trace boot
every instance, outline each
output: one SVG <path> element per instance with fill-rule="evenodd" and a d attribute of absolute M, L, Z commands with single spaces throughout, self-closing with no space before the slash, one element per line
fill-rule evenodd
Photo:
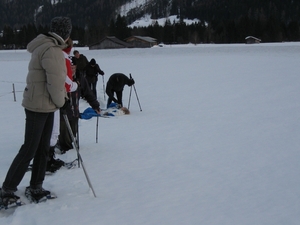
<path fill-rule="evenodd" d="M 53 173 L 54 172 L 59 169 L 61 169 L 59 168 L 65 164 L 64 161 L 63 161 L 59 159 L 55 159 L 55 153 L 54 148 L 55 148 L 53 145 L 51 148 L 50 146 L 49 153 L 49 159 L 47 164 L 47 168 L 46 170 Z"/>
<path fill-rule="evenodd" d="M 46 199 L 48 198 L 46 197 L 51 195 L 51 192 L 46 190 L 42 188 L 32 188 L 29 186 L 30 187 L 26 187 L 25 191 L 25 195 L 31 202 L 38 203 Z"/>
<path fill-rule="evenodd" d="M 18 204 L 19 200 L 20 202 L 20 197 L 15 195 L 14 192 L 7 192 L 0 188 L 0 209 L 5 208 L 6 208 L 10 205 L 14 204 Z"/>

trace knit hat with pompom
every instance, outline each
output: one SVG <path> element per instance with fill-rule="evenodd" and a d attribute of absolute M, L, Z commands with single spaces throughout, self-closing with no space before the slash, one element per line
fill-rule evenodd
<path fill-rule="evenodd" d="M 51 32 L 55 33 L 61 37 L 65 40 L 70 36 L 72 30 L 72 26 L 71 19 L 67 17 L 56 17 L 51 20 L 50 31 Z"/>

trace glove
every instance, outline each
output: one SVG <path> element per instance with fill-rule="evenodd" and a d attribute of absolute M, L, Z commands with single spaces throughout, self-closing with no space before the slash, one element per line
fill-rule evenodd
<path fill-rule="evenodd" d="M 135 82 L 133 78 L 131 78 L 128 83 L 128 86 L 131 86 L 135 84 Z"/>
<path fill-rule="evenodd" d="M 64 104 L 60 109 L 63 114 L 67 114 L 67 109 L 71 108 L 70 107 L 70 103 L 69 99 L 65 98 L 65 103 Z"/>
<path fill-rule="evenodd" d="M 100 115 L 101 111 L 100 108 L 96 108 L 94 109 L 98 115 L 99 113 Z"/>

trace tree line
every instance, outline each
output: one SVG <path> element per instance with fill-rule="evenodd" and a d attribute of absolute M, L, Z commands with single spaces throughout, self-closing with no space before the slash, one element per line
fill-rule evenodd
<path fill-rule="evenodd" d="M 281 22 L 272 17 L 262 19 L 264 20 L 250 18 L 244 15 L 237 20 L 229 20 L 225 21 L 213 20 L 209 23 L 199 22 L 189 25 L 185 24 L 182 20 L 177 23 L 172 23 L 168 18 L 163 26 L 156 23 L 146 27 L 139 27 L 129 28 L 125 17 L 118 16 L 116 20 L 111 20 L 108 26 L 103 24 L 101 25 L 95 23 L 88 27 L 84 27 L 74 26 L 71 35 L 71 39 L 79 41 L 78 46 L 88 46 L 97 42 L 106 36 L 114 36 L 122 40 L 132 36 L 149 36 L 157 39 L 158 43 L 173 44 L 181 44 L 192 43 L 196 44 L 203 43 L 244 43 L 247 36 L 254 36 L 262 40 L 262 42 L 267 42 L 300 41 L 300 35 L 299 22 L 293 21 L 286 23 Z M 44 33 L 49 31 L 49 26 L 41 26 L 36 27 L 35 24 L 29 23 L 28 25 L 24 25 L 18 30 L 9 26 L 5 26 L 0 36 L 0 48 L 4 49 L 7 48 L 25 48 L 30 41 L 40 33 Z"/>
<path fill-rule="evenodd" d="M 51 18 L 62 15 L 69 16 L 72 20 L 73 28 L 71 38 L 79 41 L 79 46 L 88 46 L 99 41 L 106 36 L 115 36 L 121 40 L 134 35 L 149 36 L 157 39 L 158 43 L 172 44 L 199 43 L 243 43 L 246 36 L 254 36 L 266 42 L 300 41 L 299 23 L 300 19 L 300 0 L 287 1 L 277 0 L 262 1 L 258 0 L 203 0 L 148 0 L 145 5 L 130 10 L 125 17 L 115 14 L 122 13 L 116 9 L 130 0 L 59 0 L 57 4 L 53 5 L 51 0 L 0 0 L 0 48 L 24 48 L 38 33 L 48 32 Z M 174 23 L 169 20 L 162 26 L 157 23 L 147 27 L 139 27 L 129 28 L 128 25 L 145 14 L 150 14 L 153 20 L 171 15 L 178 15 L 179 23 Z M 187 26 L 182 20 L 186 18 L 192 19 L 197 18 L 201 21 Z"/>

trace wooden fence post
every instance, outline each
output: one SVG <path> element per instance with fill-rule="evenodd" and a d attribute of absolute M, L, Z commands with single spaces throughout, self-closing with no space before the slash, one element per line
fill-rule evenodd
<path fill-rule="evenodd" d="M 13 86 L 13 90 L 14 100 L 16 103 L 16 99 L 15 88 L 14 83 L 11 85 Z"/>

